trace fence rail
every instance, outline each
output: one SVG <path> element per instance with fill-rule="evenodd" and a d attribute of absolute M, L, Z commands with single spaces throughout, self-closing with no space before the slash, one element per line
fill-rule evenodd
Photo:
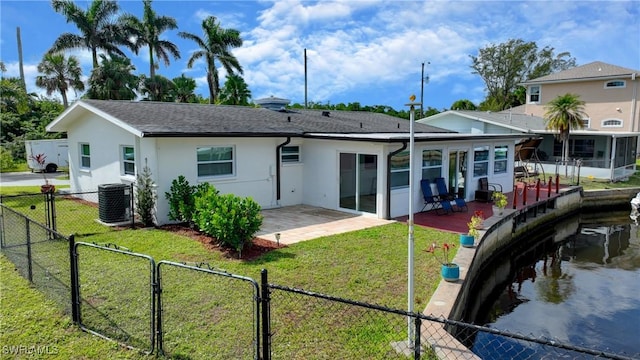
<path fill-rule="evenodd" d="M 603 359 L 632 359 L 640 354 L 629 355 L 580 347 L 550 339 L 523 335 L 446 319 L 269 283 L 267 270 L 263 270 L 260 283 L 250 278 L 217 270 L 206 264 L 189 265 L 167 261 L 156 262 L 152 257 L 112 246 L 75 242 L 74 236 L 68 238 L 0 203 L 0 245 L 2 253 L 14 263 L 21 274 L 62 307 L 80 327 L 97 335 L 115 340 L 128 346 L 177 358 L 236 359 L 304 359 L 365 358 L 369 359 L 502 358 L 536 359 L 540 358 Z M 415 338 L 408 339 L 407 322 L 415 325 Z"/>

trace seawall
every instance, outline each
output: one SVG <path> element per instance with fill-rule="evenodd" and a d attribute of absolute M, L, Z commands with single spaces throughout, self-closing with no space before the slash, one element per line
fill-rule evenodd
<path fill-rule="evenodd" d="M 441 281 L 423 313 L 429 315 L 442 316 L 454 320 L 473 318 L 478 311 L 479 302 L 468 299 L 471 293 L 486 299 L 494 285 L 504 282 L 511 272 L 509 263 L 502 263 L 501 268 L 489 268 L 493 260 L 508 251 L 517 253 L 519 249 L 530 248 L 533 244 L 527 234 L 544 233 L 555 241 L 559 241 L 576 232 L 578 225 L 562 220 L 579 212 L 599 211 L 614 209 L 619 210 L 630 209 L 630 200 L 640 192 L 640 188 L 613 189 L 589 191 L 585 191 L 580 187 L 570 187 L 562 190 L 552 198 L 546 199 L 517 210 L 506 209 L 502 217 L 494 216 L 485 220 L 485 228 L 481 230 L 480 241 L 472 248 L 460 247 L 453 261 L 460 266 L 461 272 L 460 280 L 454 283 Z M 474 354 L 449 333 L 440 328 L 431 334 L 424 340 L 429 341 L 439 358 L 443 359 L 454 358 L 477 358 Z M 438 344 L 449 344 L 445 349 Z"/>

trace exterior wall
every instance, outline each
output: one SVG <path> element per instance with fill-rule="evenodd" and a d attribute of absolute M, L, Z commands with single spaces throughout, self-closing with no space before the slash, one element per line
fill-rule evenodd
<path fill-rule="evenodd" d="M 383 145 L 369 142 L 305 139 L 303 148 L 304 154 L 304 170 L 303 181 L 304 185 L 303 198 L 303 203 L 308 205 L 321 207 L 329 209 L 348 211 L 339 207 L 340 181 L 340 153 L 368 154 L 377 156 L 376 191 L 376 216 L 384 218 L 386 206 L 383 202 L 386 186 L 386 155 Z"/>
<path fill-rule="evenodd" d="M 130 183 L 136 180 L 134 176 L 123 175 L 121 161 L 121 145 L 135 146 L 138 137 L 118 127 L 113 125 L 94 115 L 91 115 L 81 121 L 76 122 L 73 131 L 68 131 L 69 155 L 70 187 L 72 192 L 93 191 L 97 190 L 100 184 L 115 183 Z M 80 167 L 80 143 L 88 143 L 90 147 L 90 158 L 91 166 L 88 170 Z M 138 161 L 138 152 L 136 148 L 136 160 Z M 136 167 L 140 169 L 139 162 Z"/>
<path fill-rule="evenodd" d="M 543 117 L 545 112 L 544 105 L 558 96 L 568 93 L 579 94 L 581 100 L 585 101 L 585 111 L 590 119 L 590 128 L 598 130 L 617 131 L 639 131 L 640 113 L 640 79 L 632 80 L 628 78 L 623 79 L 627 85 L 623 88 L 604 88 L 605 82 L 611 80 L 582 81 L 572 83 L 540 84 L 540 103 L 527 103 L 525 113 Z M 612 119 L 622 120 L 623 127 L 602 127 L 602 121 Z"/>
<path fill-rule="evenodd" d="M 169 191 L 173 180 L 182 175 L 193 185 L 207 181 L 223 194 L 231 193 L 243 197 L 250 197 L 258 203 L 263 208 L 272 208 L 278 206 L 276 190 L 276 147 L 286 139 L 262 138 L 156 138 L 157 146 L 156 151 L 159 162 L 156 180 L 158 188 L 158 219 L 160 223 L 168 222 L 168 205 L 164 197 L 164 193 Z M 196 152 L 198 147 L 209 146 L 234 146 L 234 174 L 230 176 L 198 178 Z"/>

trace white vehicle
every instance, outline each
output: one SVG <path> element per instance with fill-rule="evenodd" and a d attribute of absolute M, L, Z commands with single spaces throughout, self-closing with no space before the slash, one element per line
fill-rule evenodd
<path fill-rule="evenodd" d="M 28 167 L 33 171 L 38 171 L 53 172 L 57 171 L 59 167 L 66 167 L 69 165 L 68 158 L 68 139 L 47 139 L 45 140 L 26 140 L 25 143 L 26 155 Z M 44 164 L 39 164 L 35 157 L 44 158 Z"/>

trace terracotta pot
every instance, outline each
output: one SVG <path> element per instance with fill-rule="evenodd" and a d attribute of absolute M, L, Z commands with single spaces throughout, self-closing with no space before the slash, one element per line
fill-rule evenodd
<path fill-rule="evenodd" d="M 46 185 L 41 185 L 41 193 L 51 193 L 55 192 L 55 185 L 49 184 L 44 184 Z"/>

